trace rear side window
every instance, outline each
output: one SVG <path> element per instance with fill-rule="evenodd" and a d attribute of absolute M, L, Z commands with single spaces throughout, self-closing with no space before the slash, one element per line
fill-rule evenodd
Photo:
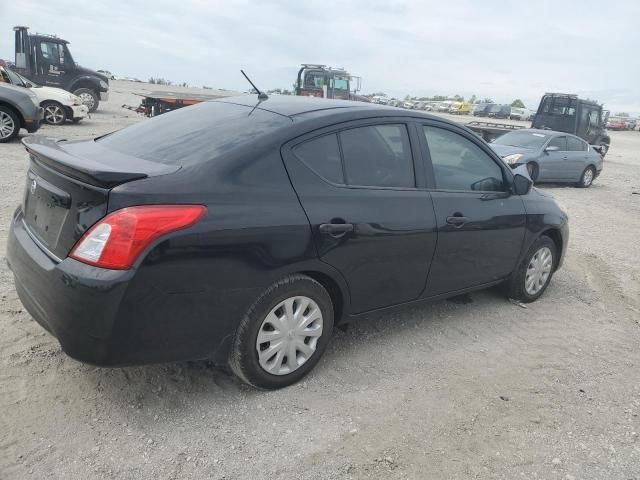
<path fill-rule="evenodd" d="M 335 183 L 344 184 L 344 179 L 341 158 L 336 134 L 332 134 L 307 141 L 293 148 L 293 152 L 302 162 L 319 175 L 329 181 Z"/>
<path fill-rule="evenodd" d="M 254 109 L 244 106 L 220 102 L 203 102 L 196 105 L 179 109 L 136 124 L 96 140 L 102 146 L 131 156 L 169 165 L 188 166 L 212 160 L 226 153 L 243 147 L 279 129 L 291 124 L 291 119 L 260 109 Z"/>
<path fill-rule="evenodd" d="M 556 137 L 550 140 L 548 147 L 549 146 L 551 146 L 558 147 L 560 151 L 567 151 L 567 142 L 566 137 L 562 136 L 564 137 Z"/>
<path fill-rule="evenodd" d="M 567 147 L 569 151 L 586 151 L 587 149 L 587 144 L 581 140 L 577 138 L 573 137 L 567 137 Z"/>
<path fill-rule="evenodd" d="M 480 148 L 472 142 L 458 134 L 441 128 L 424 126 L 424 130 L 430 154 L 436 184 L 436 188 L 445 190 L 468 191 L 505 191 L 502 171 L 496 162 Z"/>
<path fill-rule="evenodd" d="M 355 128 L 340 132 L 340 136 L 347 184 L 362 186 L 389 187 L 415 187 L 415 181 L 412 157 L 408 133 L 405 125 L 390 124 L 386 125 L 370 126 Z"/>

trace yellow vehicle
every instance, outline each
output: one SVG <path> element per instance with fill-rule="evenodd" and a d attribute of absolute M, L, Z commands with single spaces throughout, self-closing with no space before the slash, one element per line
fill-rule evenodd
<path fill-rule="evenodd" d="M 468 102 L 454 102 L 450 108 L 449 113 L 461 115 L 467 115 L 471 113 L 472 108 L 472 104 Z"/>

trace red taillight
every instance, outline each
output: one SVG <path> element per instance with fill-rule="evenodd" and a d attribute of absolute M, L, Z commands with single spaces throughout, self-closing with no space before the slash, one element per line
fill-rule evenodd
<path fill-rule="evenodd" d="M 70 257 L 82 262 L 99 267 L 111 269 L 129 269 L 145 248 L 158 238 L 171 232 L 192 226 L 205 214 L 206 207 L 199 205 L 148 205 L 124 208 L 111 213 L 97 223 L 87 231 L 71 250 Z"/>

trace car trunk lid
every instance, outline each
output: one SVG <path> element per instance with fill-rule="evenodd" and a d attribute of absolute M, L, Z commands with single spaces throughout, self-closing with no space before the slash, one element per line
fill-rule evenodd
<path fill-rule="evenodd" d="M 64 259 L 77 241 L 87 229 L 106 215 L 110 189 L 124 183 L 157 175 L 172 173 L 181 167 L 163 165 L 105 149 L 94 141 L 66 142 L 35 136 L 26 138 L 23 142 L 30 156 L 30 162 L 22 205 L 23 219 L 27 230 L 44 251 L 58 259 Z"/>

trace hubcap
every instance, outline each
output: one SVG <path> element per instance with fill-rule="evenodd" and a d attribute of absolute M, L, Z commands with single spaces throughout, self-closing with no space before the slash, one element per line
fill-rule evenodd
<path fill-rule="evenodd" d="M 323 317 L 319 306 L 310 298 L 303 296 L 289 297 L 277 305 L 265 318 L 258 332 L 256 346 L 260 366 L 267 372 L 274 375 L 285 375 L 291 373 L 301 367 L 315 353 L 318 341 L 322 334 L 323 328 Z"/>
<path fill-rule="evenodd" d="M 593 172 L 590 167 L 589 169 L 586 170 L 583 177 L 583 184 L 584 186 L 588 186 L 592 183 L 593 179 Z"/>
<path fill-rule="evenodd" d="M 48 123 L 53 124 L 61 124 L 64 118 L 64 114 L 60 106 L 53 105 L 48 105 L 45 109 L 45 119 Z"/>
<path fill-rule="evenodd" d="M 6 138 L 13 134 L 15 128 L 15 124 L 12 118 L 8 114 L 4 112 L 0 112 L 0 138 Z"/>
<path fill-rule="evenodd" d="M 553 261 L 552 251 L 547 247 L 542 247 L 532 257 L 528 266 L 525 278 L 525 290 L 530 295 L 536 295 L 544 287 L 551 272 Z"/>
<path fill-rule="evenodd" d="M 94 107 L 95 101 L 94 97 L 90 94 L 85 92 L 80 94 L 79 97 L 84 105 L 85 105 L 90 109 Z"/>

